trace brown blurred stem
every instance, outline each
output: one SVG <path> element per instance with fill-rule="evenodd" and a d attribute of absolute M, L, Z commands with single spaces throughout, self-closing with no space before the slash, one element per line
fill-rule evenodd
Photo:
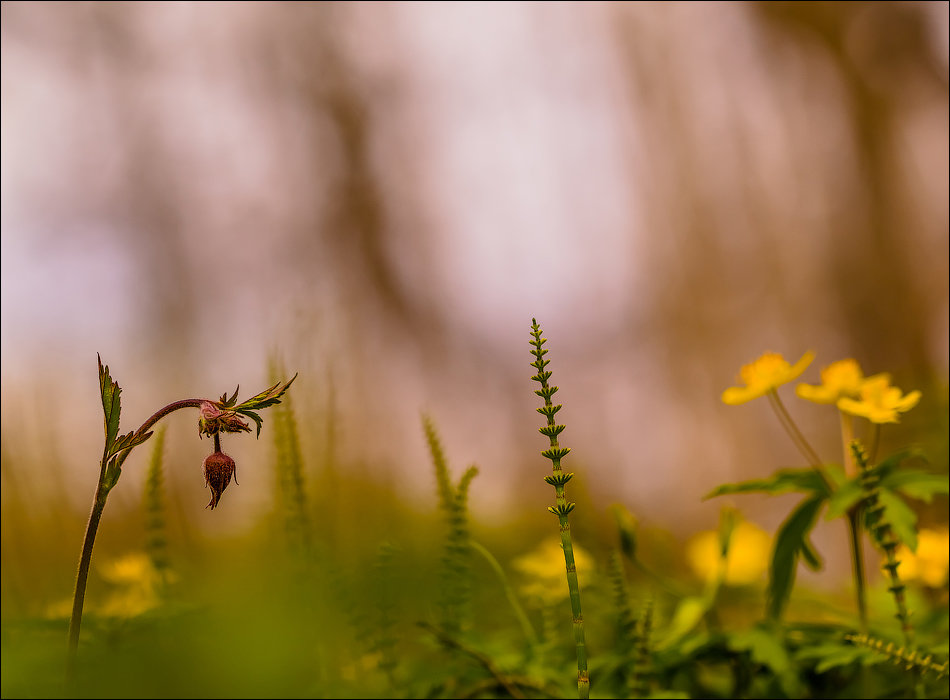
<path fill-rule="evenodd" d="M 69 646 L 67 665 L 67 674 L 70 681 L 74 678 L 76 653 L 78 645 L 85 592 L 95 538 L 110 488 L 106 487 L 105 480 L 109 456 L 109 445 L 105 446 L 101 463 L 100 472 L 91 513 L 86 527 L 75 585 L 73 605 L 68 634 Z M 151 416 L 135 433 L 135 437 L 139 437 L 149 431 L 159 420 L 177 410 L 184 408 L 198 408 L 205 399 L 185 399 L 167 405 Z M 116 457 L 116 467 L 121 467 L 133 448 L 127 448 Z"/>

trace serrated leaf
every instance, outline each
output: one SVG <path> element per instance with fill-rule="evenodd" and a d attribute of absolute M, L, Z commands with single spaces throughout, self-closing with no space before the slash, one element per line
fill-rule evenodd
<path fill-rule="evenodd" d="M 860 477 L 856 477 L 841 484 L 830 497 L 828 510 L 825 515 L 825 519 L 828 520 L 839 517 L 847 512 L 862 498 L 862 486 Z"/>
<path fill-rule="evenodd" d="M 121 390 L 117 382 L 113 381 L 110 375 L 108 366 L 102 366 L 101 357 L 97 354 L 100 382 L 101 396 L 104 414 L 105 449 L 107 453 L 115 440 L 118 433 L 121 409 L 120 398 Z"/>
<path fill-rule="evenodd" d="M 139 435 L 133 432 L 128 433 L 120 437 L 115 441 L 110 450 L 110 456 L 119 454 L 124 451 L 128 450 L 145 442 L 153 435 L 152 431 Z"/>
<path fill-rule="evenodd" d="M 776 534 L 769 574 L 768 597 L 768 615 L 775 619 L 779 618 L 791 593 L 795 579 L 798 560 L 808 534 L 814 526 L 819 512 L 826 500 L 824 494 L 818 494 L 804 500 L 793 510 L 780 527 Z"/>
<path fill-rule="evenodd" d="M 220 398 L 219 403 L 222 408 L 229 408 L 233 407 L 236 401 L 240 385 L 238 385 L 233 393 L 229 398 L 226 391 Z"/>
<path fill-rule="evenodd" d="M 910 497 L 930 503 L 934 494 L 950 494 L 950 474 L 939 474 L 912 469 L 902 469 L 890 472 L 880 480 L 881 485 Z"/>
<path fill-rule="evenodd" d="M 917 533 L 916 528 L 917 514 L 900 496 L 889 489 L 881 487 L 878 491 L 879 503 L 885 508 L 881 519 L 890 525 L 896 537 L 902 542 L 907 545 L 910 550 L 915 552 L 917 548 Z"/>
<path fill-rule="evenodd" d="M 260 416 L 256 413 L 252 411 L 244 409 L 237 410 L 237 412 L 251 419 L 255 422 L 257 429 L 257 437 L 259 440 L 260 433 L 262 428 L 263 422 Z"/>
<path fill-rule="evenodd" d="M 288 382 L 282 384 L 279 382 L 234 407 L 233 410 L 247 415 L 248 410 L 254 411 L 270 407 L 280 402 L 281 397 L 289 388 L 298 376 L 296 373 Z"/>
<path fill-rule="evenodd" d="M 815 469 L 809 467 L 784 469 L 779 470 L 768 479 L 760 479 L 721 485 L 705 496 L 703 500 L 726 494 L 760 492 L 772 495 L 798 491 L 803 492 L 815 492 L 826 494 L 828 489 L 821 476 Z"/>

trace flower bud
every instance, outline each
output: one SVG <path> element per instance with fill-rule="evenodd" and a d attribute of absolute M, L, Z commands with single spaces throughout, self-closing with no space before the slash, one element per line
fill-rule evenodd
<path fill-rule="evenodd" d="M 212 436 L 221 432 L 250 432 L 250 426 L 237 412 L 230 410 L 223 410 L 210 401 L 203 401 L 199 407 L 200 415 L 198 425 L 199 435 L 205 435 Z"/>
<path fill-rule="evenodd" d="M 234 461 L 230 456 L 218 451 L 207 456 L 203 463 L 203 471 L 207 487 L 211 489 L 212 493 L 211 500 L 207 507 L 215 508 L 221 495 L 229 484 L 232 476 L 235 472 L 236 466 Z"/>

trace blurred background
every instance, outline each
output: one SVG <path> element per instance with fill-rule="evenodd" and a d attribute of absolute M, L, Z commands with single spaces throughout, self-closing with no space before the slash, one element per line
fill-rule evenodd
<path fill-rule="evenodd" d="M 275 363 L 283 377 L 300 372 L 292 392 L 306 463 L 334 460 L 417 509 L 435 509 L 435 488 L 421 424 L 423 412 L 437 424 L 456 474 L 472 462 L 481 468 L 471 492 L 473 516 L 500 525 L 525 510 L 548 526 L 546 472 L 528 344 L 532 316 L 542 324 L 548 343 L 577 497 L 595 518 L 620 501 L 643 521 L 679 534 L 714 527 L 722 500 L 701 501 L 715 485 L 803 463 L 763 400 L 728 408 L 719 399 L 744 364 L 773 349 L 793 362 L 810 349 L 818 358 L 802 379 L 817 384 L 819 367 L 851 355 L 869 374 L 888 370 L 903 390 L 922 389 L 921 405 L 884 433 L 885 447 L 926 442 L 938 468 L 946 469 L 948 344 L 948 2 L 656 2 L 612 3 L 3 2 L 2 7 L 2 460 L 4 561 L 31 556 L 27 531 L 58 532 L 71 563 L 94 489 L 102 437 L 96 353 L 123 388 L 123 429 L 132 430 L 161 405 L 190 396 L 215 398 L 239 384 L 245 397 L 271 384 Z M 247 435 L 226 440 L 241 479 L 212 514 L 199 467 L 211 444 L 196 440 L 194 415 L 169 418 L 167 486 L 177 521 L 210 535 L 240 534 L 270 502 L 268 418 L 260 442 Z M 837 419 L 831 409 L 795 401 L 786 387 L 790 410 L 826 460 L 841 459 Z M 146 450 L 131 459 L 109 505 L 113 517 L 140 509 Z M 732 501 L 772 532 L 790 501 L 748 498 Z M 311 472 L 308 489 L 333 490 Z"/>

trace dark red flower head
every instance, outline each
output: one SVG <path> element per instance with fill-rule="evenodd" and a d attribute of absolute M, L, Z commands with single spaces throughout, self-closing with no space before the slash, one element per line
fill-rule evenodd
<path fill-rule="evenodd" d="M 230 456 L 218 451 L 207 456 L 203 463 L 203 468 L 206 484 L 212 491 L 211 500 L 207 507 L 214 509 L 218 503 L 220 496 L 230 483 L 231 478 L 235 473 L 236 466 L 234 461 Z"/>

